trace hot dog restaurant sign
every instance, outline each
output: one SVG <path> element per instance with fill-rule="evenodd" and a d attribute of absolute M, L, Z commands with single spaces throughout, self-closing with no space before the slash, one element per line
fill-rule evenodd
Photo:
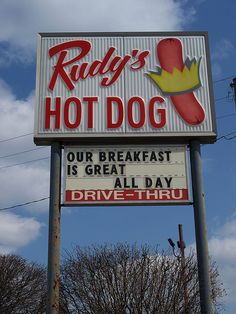
<path fill-rule="evenodd" d="M 187 140 L 196 137 L 203 142 L 213 142 L 216 136 L 215 122 L 210 75 L 207 33 L 111 33 L 53 34 L 39 34 L 37 61 L 37 77 L 36 100 L 35 131 L 35 144 L 49 144 L 53 141 L 58 140 L 62 142 L 86 140 L 87 142 L 107 138 L 117 139 L 134 138 L 144 140 L 148 138 L 154 140 L 164 139 L 173 141 L 178 137 Z"/>

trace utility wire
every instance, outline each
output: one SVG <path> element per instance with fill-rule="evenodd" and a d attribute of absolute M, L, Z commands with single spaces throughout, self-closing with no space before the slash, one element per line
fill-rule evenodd
<path fill-rule="evenodd" d="M 45 158 L 41 158 L 37 159 L 24 162 L 11 165 L 4 166 L 0 167 L 0 170 L 6 168 L 8 168 L 16 166 L 25 164 L 34 162 L 44 160 L 49 159 L 49 157 L 43 157 Z"/>
<path fill-rule="evenodd" d="M 227 99 L 229 100 L 229 98 L 230 97 L 226 96 L 224 97 L 223 97 L 215 99 L 215 102 L 220 101 Z"/>
<path fill-rule="evenodd" d="M 0 158 L 4 158 L 11 157 L 22 154 L 38 150 L 47 148 L 45 147 L 41 147 L 33 149 L 22 151 L 23 152 L 18 152 L 11 154 L 3 156 L 0 156 Z"/>
<path fill-rule="evenodd" d="M 2 140 L 0 140 L 0 143 L 6 142 L 20 138 L 34 134 L 32 133 L 28 133 L 26 134 L 25 134 L 14 137 Z"/>
<path fill-rule="evenodd" d="M 19 207 L 20 207 L 36 203 L 49 199 L 49 197 L 46 197 L 36 200 L 31 201 L 24 203 L 19 204 L 7 207 L 0 208 L 0 212 L 1 211 L 12 209 Z"/>
<path fill-rule="evenodd" d="M 217 80 L 213 80 L 214 85 L 216 83 L 217 83 L 225 81 L 230 79 L 234 77 L 233 75 L 231 76 L 230 76 Z"/>
<path fill-rule="evenodd" d="M 220 136 L 222 137 L 217 138 L 216 142 L 217 141 L 218 141 L 222 139 L 228 140 L 232 140 L 232 139 L 236 138 L 236 132 L 236 131 L 233 131 L 233 132 Z M 235 135 L 233 135 L 234 133 Z"/>
<path fill-rule="evenodd" d="M 230 140 L 234 139 L 235 137 L 236 139 L 236 135 L 229 137 L 225 137 L 225 136 L 219 139 L 223 139 L 222 138 L 229 141 Z"/>

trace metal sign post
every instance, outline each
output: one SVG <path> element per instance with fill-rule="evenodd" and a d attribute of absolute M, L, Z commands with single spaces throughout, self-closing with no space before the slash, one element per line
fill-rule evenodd
<path fill-rule="evenodd" d="M 51 146 L 51 155 L 50 188 L 49 220 L 49 231 L 48 254 L 48 291 L 47 310 L 47 314 L 59 314 L 59 291 L 60 269 L 60 208 L 60 199 L 61 193 L 60 189 L 61 179 L 61 148 L 59 142 L 54 142 Z"/>
<path fill-rule="evenodd" d="M 213 314 L 210 291 L 211 293 L 209 270 L 208 248 L 207 235 L 206 221 L 205 214 L 205 207 L 203 186 L 202 169 L 200 146 L 199 141 L 195 140 L 190 142 L 191 169 L 192 175 L 192 179 L 193 199 L 195 227 L 196 242 L 197 252 L 198 266 L 199 284 L 200 294 L 201 314 Z"/>

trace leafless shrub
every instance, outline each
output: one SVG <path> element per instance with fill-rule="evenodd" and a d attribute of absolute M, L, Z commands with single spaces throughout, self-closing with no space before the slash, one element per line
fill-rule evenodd
<path fill-rule="evenodd" d="M 5 314 L 40 314 L 45 313 L 46 299 L 47 296 L 46 291 L 46 276 L 44 268 L 34 263 L 29 263 L 24 259 L 15 255 L 0 255 L 0 313 Z"/>
<path fill-rule="evenodd" d="M 196 314 L 200 313 L 199 289 L 198 284 L 198 273 L 196 257 L 193 253 L 189 254 L 186 258 L 184 268 L 180 258 L 176 258 L 157 250 L 151 250 L 147 245 L 140 248 L 123 244 L 119 244 L 114 246 L 91 247 L 84 249 L 76 247 L 72 253 L 67 253 L 62 269 L 61 284 L 61 313 L 127 314 L 181 314 L 192 313 Z M 219 282 L 219 276 L 216 266 L 212 265 L 211 270 L 212 292 L 212 296 L 216 313 L 220 306 L 218 302 L 219 298 L 223 296 L 224 292 L 222 287 Z"/>

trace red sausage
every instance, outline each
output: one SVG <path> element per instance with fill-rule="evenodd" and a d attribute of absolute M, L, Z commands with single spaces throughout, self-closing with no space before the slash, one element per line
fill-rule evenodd
<path fill-rule="evenodd" d="M 178 113 L 182 118 L 186 122 L 191 125 L 197 125 L 204 121 L 205 115 L 204 110 L 199 102 L 195 96 L 193 92 L 188 92 L 178 95 L 170 96 L 172 102 L 175 108 Z M 162 39 L 157 46 L 157 54 L 161 67 L 168 72 L 173 73 L 174 67 L 182 71 L 184 68 L 184 64 L 182 50 L 182 45 L 181 41 L 175 38 Z"/>

